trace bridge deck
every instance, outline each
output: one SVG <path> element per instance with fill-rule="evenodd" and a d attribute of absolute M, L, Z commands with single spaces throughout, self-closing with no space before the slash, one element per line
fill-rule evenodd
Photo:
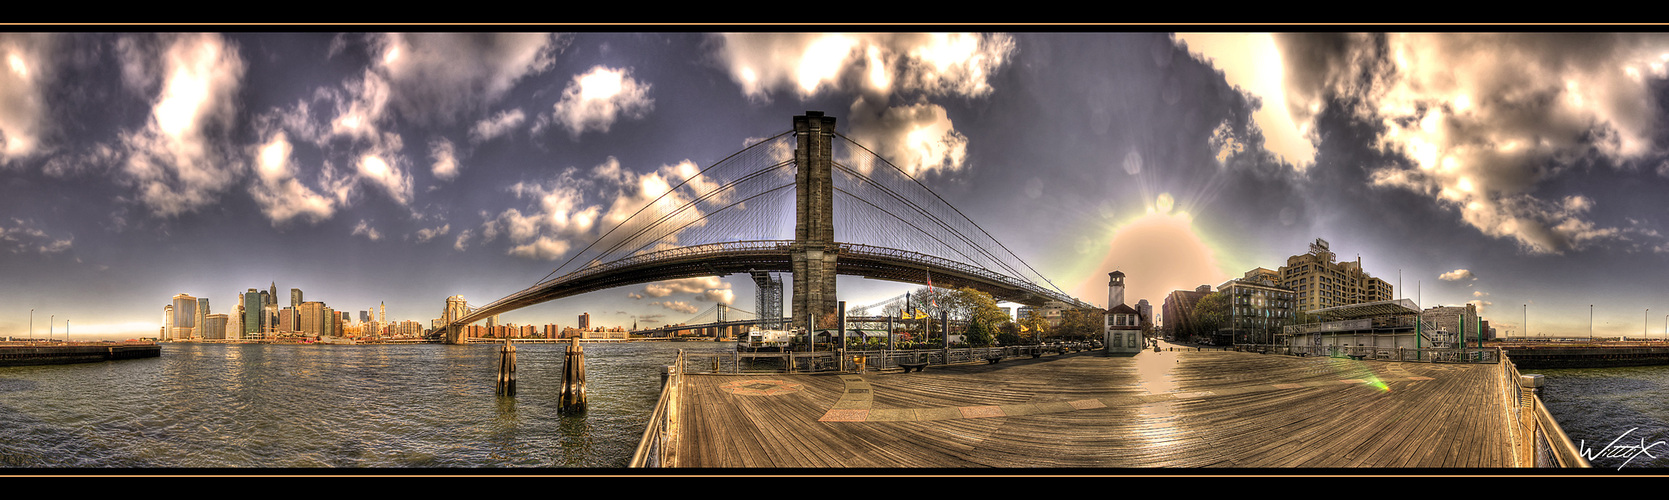
<path fill-rule="evenodd" d="M 703 375 L 688 377 L 681 410 L 683 435 L 677 452 L 684 467 L 1254 467 L 1515 467 L 1501 378 L 1496 365 L 1436 365 L 1188 350 L 1168 351 L 1121 358 L 1088 353 L 1005 360 L 998 364 L 929 368 L 925 373 Z"/>

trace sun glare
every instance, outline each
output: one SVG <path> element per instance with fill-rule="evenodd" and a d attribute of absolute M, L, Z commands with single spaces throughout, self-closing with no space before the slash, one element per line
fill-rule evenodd
<path fill-rule="evenodd" d="M 1106 296 L 1106 273 L 1117 269 L 1127 274 L 1126 301 L 1132 305 L 1145 298 L 1157 308 L 1169 292 L 1181 289 L 1192 290 L 1200 285 L 1210 285 L 1214 288 L 1229 277 L 1222 271 L 1214 251 L 1198 233 L 1187 213 L 1175 210 L 1175 201 L 1167 192 L 1157 197 L 1146 214 L 1117 226 L 1110 238 L 1108 252 L 1099 265 L 1076 289 L 1075 295 L 1089 299 Z"/>

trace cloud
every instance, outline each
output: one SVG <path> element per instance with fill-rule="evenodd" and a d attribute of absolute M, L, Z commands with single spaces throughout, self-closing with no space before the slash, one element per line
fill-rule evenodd
<path fill-rule="evenodd" d="M 993 91 L 988 79 L 1009 60 L 1015 49 L 1014 40 L 1005 34 L 776 34 L 740 33 L 723 35 L 717 58 L 746 95 L 752 98 L 770 100 L 773 93 L 788 91 L 804 98 L 823 92 L 865 92 L 883 95 L 904 92 L 973 97 L 980 97 Z"/>
<path fill-rule="evenodd" d="M 1316 150 L 1313 144 L 1310 123 L 1297 123 L 1293 117 L 1296 112 L 1306 120 L 1312 117 L 1302 103 L 1289 101 L 1289 92 L 1284 88 L 1282 72 L 1269 69 L 1281 67 L 1282 54 L 1273 37 L 1266 33 L 1182 33 L 1175 37 L 1185 43 L 1191 54 L 1221 71 L 1229 84 L 1261 99 L 1262 107 L 1253 112 L 1253 119 L 1264 133 L 1262 147 L 1301 169 L 1313 162 Z M 1223 161 L 1232 149 L 1218 153 L 1219 161 Z"/>
<path fill-rule="evenodd" d="M 607 132 L 616 120 L 622 117 L 640 119 L 653 109 L 654 99 L 648 96 L 651 86 L 629 77 L 629 70 L 595 66 L 587 73 L 575 76 L 563 92 L 561 99 L 554 104 L 552 119 L 568 129 L 572 137 L 577 139 L 583 132 L 590 130 Z"/>
<path fill-rule="evenodd" d="M 335 206 L 332 199 L 319 194 L 296 180 L 291 157 L 293 148 L 285 133 L 279 131 L 255 149 L 255 181 L 248 190 L 264 214 L 276 227 L 297 217 L 314 223 L 329 218 L 334 214 Z"/>
<path fill-rule="evenodd" d="M 236 96 L 244 70 L 244 64 L 234 45 L 215 34 L 169 35 L 156 40 L 163 47 L 138 42 L 118 45 L 133 84 L 160 81 L 147 125 L 142 129 L 123 134 L 122 142 L 128 153 L 122 169 L 138 190 L 137 199 L 157 214 L 166 217 L 192 211 L 215 200 L 233 181 L 242 168 L 234 157 L 223 150 L 227 135 L 233 126 L 237 111 Z"/>
<path fill-rule="evenodd" d="M 1658 126 L 1651 83 L 1666 78 L 1662 56 L 1669 40 L 1643 34 L 1493 34 L 1275 35 L 1287 65 L 1289 109 L 1300 126 L 1308 126 L 1326 102 L 1346 103 L 1349 113 L 1379 128 L 1378 149 L 1405 157 L 1408 163 L 1374 166 L 1373 185 L 1412 191 L 1459 212 L 1463 221 L 1492 237 L 1513 239 L 1528 254 L 1562 254 L 1600 242 L 1621 240 L 1621 230 L 1598 225 L 1586 215 L 1592 204 L 1579 194 L 1560 200 L 1544 199 L 1545 186 L 1595 156 L 1625 165 L 1650 153 Z"/>
<path fill-rule="evenodd" d="M 723 281 L 719 278 L 710 276 L 679 279 L 659 282 L 646 285 L 642 293 L 632 293 L 628 296 L 635 299 L 646 297 L 666 297 L 678 293 L 695 294 L 698 299 L 729 305 L 734 302 L 734 293 L 731 289 L 731 284 Z"/>
<path fill-rule="evenodd" d="M 627 297 L 635 300 L 639 300 L 645 298 L 644 294 L 633 292 L 628 292 Z"/>
<path fill-rule="evenodd" d="M 71 249 L 73 242 L 73 236 L 59 238 L 51 236 L 31 223 L 13 217 L 9 229 L 6 224 L 0 223 L 0 246 L 6 247 L 12 254 L 19 254 L 29 252 L 43 254 L 59 254 Z"/>
<path fill-rule="evenodd" d="M 514 109 L 501 112 L 492 117 L 478 121 L 470 132 L 470 142 L 475 143 L 485 142 L 506 134 L 522 124 L 525 120 L 525 116 L 520 109 Z"/>
<path fill-rule="evenodd" d="M 682 301 L 659 301 L 649 303 L 650 305 L 662 307 L 673 311 L 690 314 L 697 313 L 700 309 L 695 306 Z"/>
<path fill-rule="evenodd" d="M 968 139 L 956 130 L 944 108 L 928 100 L 939 97 L 981 98 L 994 90 L 989 80 L 1008 62 L 1015 50 L 1015 41 L 1006 34 L 734 34 L 722 35 L 715 57 L 748 97 L 769 102 L 778 93 L 788 93 L 804 99 L 827 93 L 852 94 L 847 135 L 864 144 L 880 148 L 876 152 L 912 175 L 955 172 L 964 168 Z"/>
<path fill-rule="evenodd" d="M 468 243 L 472 236 L 472 230 L 466 229 L 461 231 L 455 241 L 454 245 L 454 249 L 458 251 L 463 251 L 467 248 Z"/>
<path fill-rule="evenodd" d="M 425 228 L 417 231 L 417 241 L 420 243 L 426 242 L 437 237 L 447 235 L 450 230 L 450 224 L 444 224 L 443 226 L 435 228 Z"/>
<path fill-rule="evenodd" d="M 689 193 L 706 193 L 718 188 L 718 182 L 697 175 L 701 169 L 688 160 L 671 165 L 664 165 L 651 172 L 639 174 L 621 166 L 616 158 L 611 157 L 585 172 L 571 167 L 553 178 L 538 182 L 520 182 L 507 188 L 516 198 L 531 201 L 525 210 L 514 208 L 507 209 L 484 223 L 481 231 L 486 241 L 505 234 L 514 246 L 510 254 L 528 258 L 554 260 L 565 255 L 570 249 L 597 241 L 603 233 L 627 220 L 645 206 L 654 203 L 665 209 L 683 206 L 696 198 Z M 697 210 L 690 210 L 660 227 L 676 226 L 687 220 L 697 220 L 701 215 Z M 652 233 L 662 245 L 678 243 L 677 234 Z M 595 192 L 597 199 L 609 200 L 607 206 L 587 203 L 586 192 Z M 637 251 L 635 241 L 622 247 L 617 253 Z M 726 197 L 722 194 L 708 198 L 710 203 L 725 203 Z M 684 188 L 671 193 L 673 187 L 682 183 Z"/>
<path fill-rule="evenodd" d="M 389 103 L 405 118 L 424 124 L 449 124 L 468 114 L 480 111 L 503 98 L 518 81 L 550 69 L 556 55 L 566 47 L 566 39 L 558 36 L 535 33 L 392 33 L 372 36 L 369 49 L 376 63 L 373 69 L 388 82 L 391 91 Z"/>
<path fill-rule="evenodd" d="M 381 188 L 394 201 L 403 206 L 409 204 L 413 196 L 412 180 L 409 174 L 397 164 L 392 164 L 381 156 L 374 154 L 367 154 L 360 157 L 357 163 L 357 172 L 361 180 Z"/>
<path fill-rule="evenodd" d="M 361 219 L 352 231 L 352 235 L 365 235 L 370 241 L 378 241 L 381 237 L 380 233 L 375 229 L 370 227 L 367 221 Z"/>
<path fill-rule="evenodd" d="M 431 173 L 435 178 L 448 181 L 456 178 L 459 173 L 459 165 L 457 160 L 454 146 L 451 141 L 444 138 L 436 138 L 430 142 L 430 157 L 434 161 L 431 166 Z"/>
<path fill-rule="evenodd" d="M 911 105 L 886 108 L 874 108 L 871 101 L 860 98 L 851 107 L 852 130 L 850 137 L 861 144 L 869 145 L 878 154 L 909 174 L 918 177 L 935 172 L 952 172 L 961 169 L 967 156 L 968 139 L 955 130 L 943 107 L 923 101 Z"/>
<path fill-rule="evenodd" d="M 4 33 L 0 35 L 0 166 L 10 164 L 13 160 L 30 156 L 39 151 L 45 133 L 50 123 L 47 119 L 46 90 L 53 82 L 53 68 L 49 61 L 56 39 L 56 35 Z"/>
<path fill-rule="evenodd" d="M 1475 306 L 1477 310 L 1477 314 L 1480 316 L 1485 316 L 1486 314 L 1485 310 L 1486 306 L 1492 306 L 1494 302 L 1478 299 L 1480 300 L 1474 300 L 1468 301 L 1465 303 Z"/>
<path fill-rule="evenodd" d="M 1439 279 L 1446 281 L 1456 281 L 1466 279 L 1476 280 L 1476 276 L 1470 271 L 1465 269 L 1456 269 L 1456 270 L 1444 273 L 1439 276 Z"/>

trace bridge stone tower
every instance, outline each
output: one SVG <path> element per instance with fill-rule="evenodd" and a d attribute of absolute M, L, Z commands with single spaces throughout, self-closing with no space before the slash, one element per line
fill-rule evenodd
<path fill-rule="evenodd" d="M 797 139 L 795 159 L 798 168 L 796 174 L 796 227 L 794 247 L 791 258 L 793 279 L 792 314 L 795 326 L 805 325 L 808 317 L 819 321 L 824 315 L 836 312 L 836 277 L 837 249 L 834 238 L 832 156 L 832 140 L 835 129 L 835 118 L 825 116 L 821 111 L 808 111 L 805 115 L 794 117 L 794 129 Z"/>

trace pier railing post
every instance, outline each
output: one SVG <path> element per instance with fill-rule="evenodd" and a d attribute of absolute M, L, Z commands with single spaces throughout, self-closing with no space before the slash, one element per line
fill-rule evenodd
<path fill-rule="evenodd" d="M 515 396 L 515 382 L 516 349 L 511 343 L 510 339 L 506 338 L 500 350 L 497 389 L 497 395 Z"/>
<path fill-rule="evenodd" d="M 586 407 L 585 378 L 583 348 L 579 345 L 577 336 L 572 338 L 566 352 L 566 357 L 558 410 L 564 412 L 576 412 L 583 411 Z"/>

